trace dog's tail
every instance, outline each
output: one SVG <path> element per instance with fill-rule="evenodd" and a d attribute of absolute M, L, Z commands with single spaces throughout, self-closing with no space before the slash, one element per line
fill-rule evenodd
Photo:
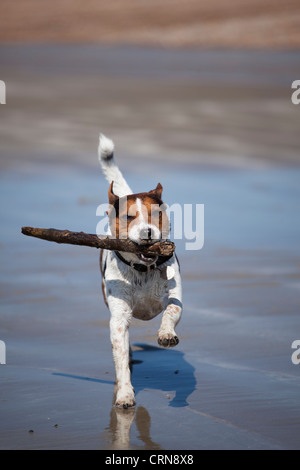
<path fill-rule="evenodd" d="M 114 180 L 113 190 L 116 195 L 120 197 L 127 195 L 132 194 L 132 190 L 128 185 L 126 181 L 115 162 L 114 157 L 114 145 L 113 141 L 102 134 L 100 134 L 99 138 L 98 157 L 104 174 L 108 182 L 110 183 Z"/>

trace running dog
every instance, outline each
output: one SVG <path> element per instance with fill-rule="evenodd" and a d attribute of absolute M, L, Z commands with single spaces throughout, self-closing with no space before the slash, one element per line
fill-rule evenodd
<path fill-rule="evenodd" d="M 100 256 L 100 265 L 102 277 L 102 287 L 104 300 L 111 313 L 110 326 L 110 335 L 116 375 L 116 383 L 115 406 L 122 408 L 134 407 L 135 403 L 134 389 L 131 383 L 130 360 L 129 327 L 132 317 L 142 320 L 149 320 L 163 312 L 160 327 L 157 334 L 159 346 L 172 347 L 177 345 L 179 341 L 175 331 L 176 326 L 180 319 L 182 311 L 182 295 L 180 271 L 178 261 L 175 253 L 168 257 L 156 256 L 146 256 L 142 253 L 136 254 L 116 251 L 102 250 Z M 100 133 L 98 153 L 99 159 L 104 175 L 110 184 L 108 193 L 109 205 L 108 213 L 109 229 L 109 234 L 117 238 L 128 238 L 141 247 L 167 239 L 169 235 L 169 222 L 165 205 L 162 200 L 162 186 L 159 182 L 154 190 L 134 194 L 127 183 L 114 160 L 114 142 Z"/>

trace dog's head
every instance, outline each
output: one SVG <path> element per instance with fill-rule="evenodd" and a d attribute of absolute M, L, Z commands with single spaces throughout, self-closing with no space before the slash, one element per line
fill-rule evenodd
<path fill-rule="evenodd" d="M 162 186 L 159 182 L 155 189 L 148 192 L 119 197 L 113 193 L 113 181 L 109 188 L 109 200 L 110 208 L 108 212 L 110 229 L 113 237 L 123 239 L 128 238 L 137 244 L 143 246 L 167 239 L 169 236 L 169 222 L 166 210 L 166 206 L 162 200 Z M 157 257 L 147 257 L 142 254 L 136 254 L 126 253 L 126 259 L 135 263 L 141 263 L 147 265 L 153 264 L 157 259 Z"/>

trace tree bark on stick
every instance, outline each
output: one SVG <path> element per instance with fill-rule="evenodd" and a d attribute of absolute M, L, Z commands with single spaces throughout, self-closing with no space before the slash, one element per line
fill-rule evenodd
<path fill-rule="evenodd" d="M 169 256 L 174 252 L 175 246 L 173 242 L 169 241 L 156 242 L 153 244 L 138 245 L 128 239 L 115 239 L 105 235 L 88 234 L 83 232 L 74 232 L 67 230 L 59 230 L 51 228 L 47 229 L 30 227 L 22 227 L 22 234 L 58 243 L 86 246 L 111 250 L 135 253 L 142 253 L 146 255 Z"/>

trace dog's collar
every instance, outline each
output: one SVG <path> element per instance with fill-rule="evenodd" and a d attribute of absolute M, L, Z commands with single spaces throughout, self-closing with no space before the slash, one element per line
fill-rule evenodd
<path fill-rule="evenodd" d="M 148 271 L 157 269 L 158 267 L 172 258 L 173 254 L 173 253 L 169 256 L 159 256 L 156 262 L 149 266 L 139 263 L 135 263 L 127 261 L 118 251 L 115 251 L 115 253 L 119 259 L 127 265 L 139 272 L 148 272 Z"/>

